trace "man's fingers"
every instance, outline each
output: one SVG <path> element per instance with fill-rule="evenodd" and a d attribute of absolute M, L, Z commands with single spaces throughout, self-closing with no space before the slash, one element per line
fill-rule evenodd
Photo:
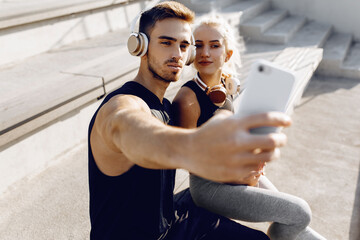
<path fill-rule="evenodd" d="M 253 152 L 244 153 L 242 154 L 243 162 L 249 165 L 253 165 L 255 167 L 254 171 L 255 169 L 257 172 L 260 163 L 264 163 L 269 162 L 276 159 L 280 158 L 280 150 L 277 148 L 267 151 L 261 151 L 258 153 L 251 153 Z"/>
<path fill-rule="evenodd" d="M 249 172 L 254 171 L 259 171 L 259 166 L 264 163 L 272 161 L 279 158 L 280 156 L 280 150 L 277 148 L 274 149 L 269 151 L 261 151 L 258 153 L 248 152 L 244 152 L 240 154 L 232 159 L 224 160 L 224 164 L 225 164 L 228 170 L 230 170 L 235 169 L 236 171 L 243 170 L 244 170 L 249 173 Z"/>
<path fill-rule="evenodd" d="M 221 165 L 213 166 L 211 171 L 217 172 L 217 177 L 212 179 L 213 180 L 223 182 L 238 182 L 242 179 L 244 180 L 255 176 L 259 176 L 261 170 L 264 163 L 275 160 L 280 157 L 280 152 L 277 148 L 271 151 L 261 151 L 255 154 L 251 152 L 244 152 L 233 158 L 224 158 Z M 209 177 L 204 173 L 198 175 L 205 178 Z"/>
<path fill-rule="evenodd" d="M 285 134 L 281 133 L 270 133 L 272 134 L 264 135 L 250 135 L 247 140 L 247 141 L 242 143 L 250 150 L 256 149 L 267 150 L 271 150 L 275 148 L 282 147 L 287 144 L 287 137 Z"/>
<path fill-rule="evenodd" d="M 270 127 L 286 127 L 291 125 L 291 118 L 287 115 L 283 113 L 279 112 L 267 112 L 269 113 L 265 113 L 257 114 L 245 117 L 240 120 L 244 126 L 248 129 L 252 129 L 252 128 L 269 126 Z"/>
<path fill-rule="evenodd" d="M 218 109 L 214 114 L 214 116 L 210 119 L 214 121 L 217 120 L 222 120 L 227 118 L 233 115 L 233 113 L 231 111 L 223 109 Z"/>
<path fill-rule="evenodd" d="M 283 147 L 287 142 L 287 136 L 283 133 L 272 133 L 263 135 L 251 134 L 247 132 L 238 132 L 234 137 L 234 148 L 232 148 L 236 151 L 242 151 L 246 150 L 247 151 L 251 151 L 255 149 L 268 150 L 270 150 L 279 147 Z"/>

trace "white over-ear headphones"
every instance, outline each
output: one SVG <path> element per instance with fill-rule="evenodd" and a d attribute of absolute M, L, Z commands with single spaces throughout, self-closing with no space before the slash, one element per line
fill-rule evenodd
<path fill-rule="evenodd" d="M 187 65 L 189 65 L 193 63 L 195 59 L 196 55 L 195 39 L 194 38 L 193 34 L 191 34 L 191 41 L 188 52 L 188 57 L 185 63 Z"/>
<path fill-rule="evenodd" d="M 131 33 L 128 39 L 127 45 L 129 53 L 134 56 L 137 56 L 141 57 L 145 55 L 147 51 L 148 45 L 148 39 L 145 33 L 139 32 L 134 30 L 136 25 L 142 14 L 142 12 L 140 12 L 135 18 L 132 22 L 130 28 Z"/>
<path fill-rule="evenodd" d="M 215 105 L 219 107 L 223 106 L 226 100 L 226 95 L 233 95 L 239 92 L 240 92 L 240 81 L 236 78 L 231 77 L 223 74 L 223 76 L 221 79 L 221 84 L 213 86 L 214 87 L 209 87 L 202 81 L 197 73 L 194 79 L 198 86 L 208 95 L 210 99 L 214 104 Z"/>
<path fill-rule="evenodd" d="M 230 77 L 225 77 L 225 87 L 227 91 L 227 94 L 232 95 L 233 95 L 240 92 L 240 80 L 236 78 L 231 77 L 229 76 Z"/>
<path fill-rule="evenodd" d="M 130 36 L 129 36 L 127 44 L 128 50 L 131 55 L 136 56 L 142 57 L 143 56 L 147 53 L 149 41 L 148 38 L 145 33 L 137 31 L 138 32 L 134 31 L 135 26 L 139 19 L 140 19 L 143 12 L 140 12 L 133 21 L 130 28 L 131 32 Z M 190 65 L 194 61 L 196 53 L 194 44 L 195 44 L 194 38 L 192 34 L 191 39 L 191 41 L 188 52 L 188 57 L 185 63 L 186 65 Z"/>

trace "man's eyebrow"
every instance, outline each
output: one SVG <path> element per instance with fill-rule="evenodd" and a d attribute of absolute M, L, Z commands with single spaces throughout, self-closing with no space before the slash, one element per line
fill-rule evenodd
<path fill-rule="evenodd" d="M 176 43 L 177 39 L 172 37 L 166 36 L 160 36 L 157 38 L 162 39 L 174 41 L 175 41 Z"/>
<path fill-rule="evenodd" d="M 163 39 L 172 41 L 177 42 L 177 39 L 172 37 L 166 36 L 159 36 L 158 39 Z M 187 40 L 183 40 L 182 43 L 189 44 L 190 44 Z"/>

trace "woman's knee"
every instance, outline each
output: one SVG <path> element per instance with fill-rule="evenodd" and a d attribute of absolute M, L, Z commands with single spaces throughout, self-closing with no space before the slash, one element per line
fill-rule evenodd
<path fill-rule="evenodd" d="M 295 212 L 294 213 L 295 219 L 295 224 L 303 226 L 304 228 L 309 225 L 311 221 L 312 213 L 311 209 L 308 203 L 304 200 L 300 198 L 297 198 L 296 202 L 296 206 L 293 208 Z"/>
<path fill-rule="evenodd" d="M 213 191 L 214 191 L 214 187 L 211 183 L 210 181 L 201 178 L 193 175 L 191 175 L 190 178 L 190 192 L 193 200 L 196 205 L 201 206 L 206 205 L 206 203 L 210 200 L 211 196 L 210 196 Z"/>

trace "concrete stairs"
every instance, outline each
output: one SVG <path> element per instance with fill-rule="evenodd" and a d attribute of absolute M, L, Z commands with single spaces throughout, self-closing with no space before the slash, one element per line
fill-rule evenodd
<path fill-rule="evenodd" d="M 240 29 L 240 34 L 248 41 L 255 41 L 267 44 L 275 44 L 286 47 L 312 47 L 323 48 L 323 58 L 316 72 L 317 74 L 326 76 L 341 77 L 360 79 L 360 62 L 359 43 L 353 41 L 351 34 L 333 32 L 331 25 L 324 23 L 320 23 L 309 20 L 304 17 L 290 15 L 286 10 L 276 9 L 272 9 L 268 3 L 266 9 L 251 18 L 241 20 Z M 252 2 L 252 8 L 263 6 L 268 1 L 259 1 L 257 2 Z M 246 14 L 244 11 L 242 14 Z"/>
<path fill-rule="evenodd" d="M 270 1 L 268 0 L 245 0 L 243 1 L 237 1 L 237 3 L 231 5 L 225 6 L 224 5 L 221 9 L 222 16 L 227 19 L 230 24 L 236 28 L 240 29 L 240 23 L 252 18 L 256 16 L 262 12 L 270 7 Z"/>
<path fill-rule="evenodd" d="M 322 62 L 319 67 L 319 73 L 323 75 L 336 77 L 341 76 L 345 77 L 350 78 L 360 79 L 360 43 L 356 43 L 352 41 L 352 36 L 349 34 L 334 33 L 324 45 L 324 58 Z"/>
<path fill-rule="evenodd" d="M 287 11 L 283 10 L 270 10 L 251 19 L 240 25 L 240 31 L 243 35 L 253 39 L 258 40 L 262 39 L 263 35 L 264 32 L 276 23 L 283 19 L 287 14 Z"/>

